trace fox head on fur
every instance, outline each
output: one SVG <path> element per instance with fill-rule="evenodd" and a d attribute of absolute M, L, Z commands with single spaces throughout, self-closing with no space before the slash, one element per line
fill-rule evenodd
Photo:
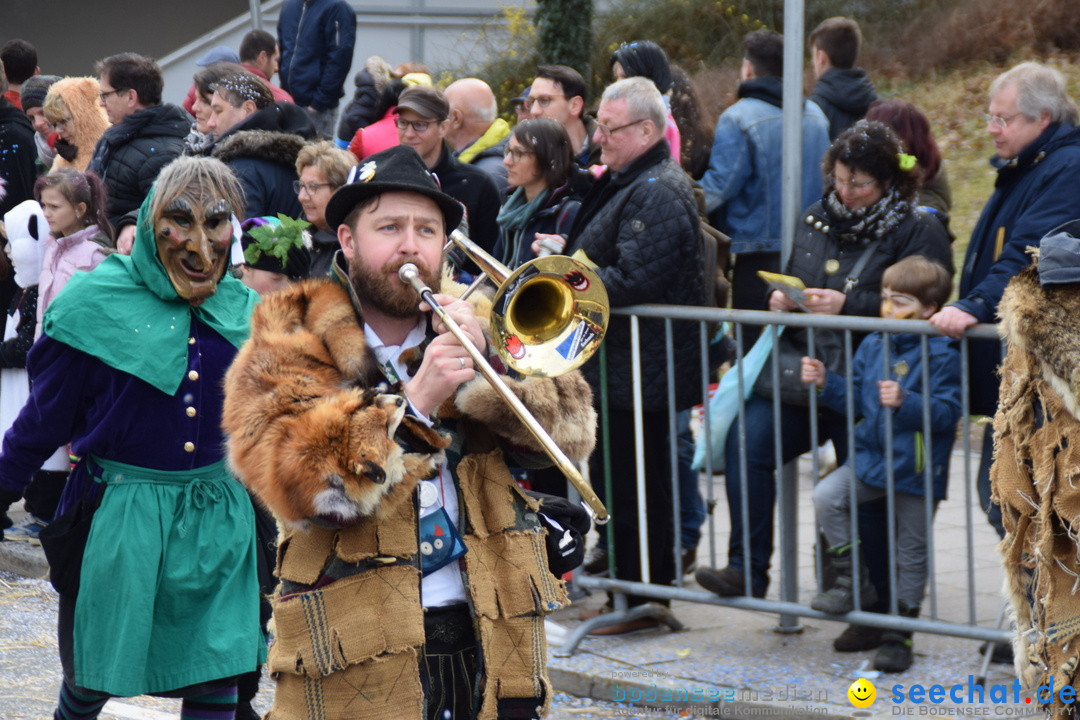
<path fill-rule="evenodd" d="M 327 418 L 309 418 L 315 422 L 293 424 L 274 446 L 277 459 L 267 458 L 277 469 L 270 475 L 256 474 L 248 478 L 248 483 L 283 525 L 305 527 L 310 523 L 335 526 L 351 525 L 372 514 L 391 496 L 396 499 L 409 495 L 419 479 L 432 475 L 442 460 L 442 449 L 449 441 L 413 418 L 405 418 L 406 400 L 399 394 L 382 394 L 370 390 L 355 394 L 344 408 L 335 404 L 313 412 L 325 411 Z M 272 480 L 261 484 L 257 478 Z"/>

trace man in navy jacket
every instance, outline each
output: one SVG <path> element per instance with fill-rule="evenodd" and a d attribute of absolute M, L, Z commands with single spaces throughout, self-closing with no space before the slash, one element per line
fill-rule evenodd
<path fill-rule="evenodd" d="M 278 36 L 281 58 L 279 71 L 281 87 L 291 94 L 296 104 L 307 109 L 320 135 L 333 138 L 334 122 L 340 98 L 344 96 L 344 85 L 352 65 L 356 28 L 355 12 L 346 0 L 286 0 L 279 15 Z"/>
<path fill-rule="evenodd" d="M 1031 262 L 1025 248 L 1038 245 L 1042 237 L 1062 223 L 1080 217 L 1080 133 L 1077 108 L 1068 96 L 1063 75 L 1050 67 L 1029 62 L 1017 66 L 997 77 L 990 86 L 987 125 L 997 152 L 990 162 L 997 170 L 994 192 L 987 202 L 969 241 L 960 280 L 959 298 L 929 319 L 941 333 L 959 338 L 973 324 L 995 322 L 999 302 L 1008 281 Z M 997 368 L 1001 353 L 997 341 L 978 341 L 971 344 L 969 375 L 972 413 L 993 416 L 998 402 Z M 989 468 L 992 455 L 992 427 L 987 425 L 978 480 L 980 499 L 999 535 L 1004 535 L 999 508 L 990 501 Z"/>

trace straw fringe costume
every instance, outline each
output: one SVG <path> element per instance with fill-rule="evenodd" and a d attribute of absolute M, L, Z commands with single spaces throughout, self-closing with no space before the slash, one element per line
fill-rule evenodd
<path fill-rule="evenodd" d="M 1048 709 L 1063 710 L 1057 691 L 1066 684 L 1076 685 L 1080 643 L 1080 391 L 1080 284 L 1042 286 L 1034 265 L 1014 277 L 1005 290 L 1000 307 L 1002 335 L 1009 349 L 1001 369 L 1000 403 L 994 422 L 996 444 L 991 476 L 994 498 L 1002 507 L 1006 535 L 1000 546 L 1005 576 L 1005 592 L 1012 605 L 1016 623 L 1015 654 L 1018 674 L 1028 689 L 1052 682 L 1055 696 Z"/>
<path fill-rule="evenodd" d="M 461 514 L 455 520 L 468 550 L 459 562 L 479 649 L 476 687 L 478 718 L 528 717 L 550 702 L 551 688 L 545 671 L 544 617 L 567 602 L 564 586 L 549 570 L 537 503 L 521 492 L 507 470 L 504 449 L 535 460 L 540 448 L 482 377 L 465 384 L 440 409 L 433 429 L 406 413 L 407 404 L 396 385 L 392 389 L 366 340 L 358 303 L 337 264 L 337 280 L 306 280 L 264 299 L 254 313 L 251 337 L 227 376 L 225 422 L 232 466 L 282 523 L 277 569 L 280 584 L 273 598 L 276 634 L 267 665 L 278 683 L 269 720 L 414 720 L 423 716 L 425 699 L 420 676 L 425 640 L 415 486 L 446 462 L 455 480 Z M 588 386 L 577 372 L 557 378 L 506 379 L 570 457 L 586 457 L 592 449 L 596 419 Z M 362 515 L 344 525 L 316 509 L 329 484 L 339 483 Z M 491 307 L 476 307 L 483 299 L 472 301 L 483 326 Z M 459 295 L 462 288 L 443 282 L 443 291 Z"/>

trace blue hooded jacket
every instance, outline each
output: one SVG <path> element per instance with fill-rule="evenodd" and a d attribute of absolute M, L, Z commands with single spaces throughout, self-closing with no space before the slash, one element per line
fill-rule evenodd
<path fill-rule="evenodd" d="M 336 108 L 344 92 L 344 85 L 352 64 L 356 30 L 355 12 L 346 0 L 286 0 L 279 15 L 278 36 L 280 47 L 280 72 L 281 87 L 291 94 L 297 105 L 323 110 Z"/>
<path fill-rule="evenodd" d="M 998 171 L 994 192 L 985 205 L 968 244 L 959 285 L 959 299 L 953 305 L 977 318 L 982 323 L 996 322 L 998 305 L 1008 281 L 1031 262 L 1025 250 L 1029 246 L 1037 247 L 1043 236 L 1063 223 L 1080 217 L 1080 128 L 1054 123 L 1012 160 L 1006 161 L 996 156 L 990 161 Z M 971 408 L 973 413 L 993 415 L 997 404 L 998 377 L 994 374 L 1002 353 L 996 341 L 973 341 L 970 355 Z"/>
<path fill-rule="evenodd" d="M 890 371 L 886 377 L 884 365 L 884 334 L 876 331 L 866 337 L 858 347 L 852 363 L 855 414 L 864 418 L 855 427 L 855 472 L 860 481 L 875 487 L 886 488 L 886 453 L 885 412 L 892 412 L 892 461 L 895 490 L 920 497 L 925 494 L 926 443 L 924 434 L 923 399 L 928 398 L 930 413 L 933 495 L 938 500 L 946 496 L 949 464 L 957 423 L 961 415 L 959 354 L 950 338 L 935 336 L 928 339 L 929 394 L 923 390 L 923 360 L 920 336 L 913 334 L 894 334 L 890 336 Z M 820 397 L 822 404 L 837 412 L 846 414 L 846 382 L 842 376 L 830 371 Z M 880 403 L 878 380 L 897 380 L 905 394 L 901 406 L 895 409 L 885 408 Z"/>

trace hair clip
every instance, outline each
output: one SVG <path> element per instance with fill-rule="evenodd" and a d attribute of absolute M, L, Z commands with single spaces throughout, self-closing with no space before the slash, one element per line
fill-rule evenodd
<path fill-rule="evenodd" d="M 897 154 L 898 165 L 899 169 L 905 172 L 909 172 L 915 168 L 916 164 L 916 160 L 915 156 L 902 152 Z"/>

